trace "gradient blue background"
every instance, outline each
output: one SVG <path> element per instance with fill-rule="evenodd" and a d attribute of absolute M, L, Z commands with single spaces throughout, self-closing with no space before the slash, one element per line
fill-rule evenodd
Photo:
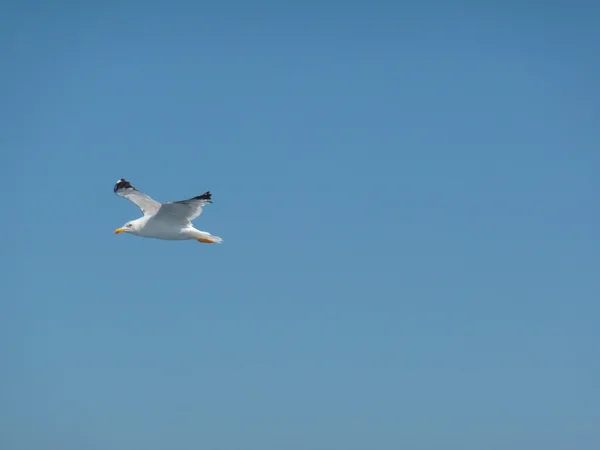
<path fill-rule="evenodd" d="M 0 447 L 4 450 L 192 450 L 197 448 L 231 450 L 327 449 L 588 450 L 600 448 L 600 265 L 599 222 L 600 14 L 594 4 L 509 2 L 493 6 L 444 3 L 320 2 L 290 4 L 232 1 L 191 3 L 17 3 L 1 6 L 0 137 L 3 181 L 0 412 Z M 158 200 L 178 200 L 212 190 L 214 202 L 196 222 L 198 227 L 225 238 L 223 246 L 161 241 L 112 234 L 113 229 L 140 215 L 136 207 L 112 193 L 113 183 L 122 176 Z"/>

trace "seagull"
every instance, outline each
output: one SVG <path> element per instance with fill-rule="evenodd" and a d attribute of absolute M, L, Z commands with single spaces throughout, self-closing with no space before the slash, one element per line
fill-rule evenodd
<path fill-rule="evenodd" d="M 160 203 L 147 195 L 139 191 L 126 179 L 120 178 L 114 186 L 114 193 L 129 200 L 138 206 L 144 215 L 140 218 L 126 223 L 122 227 L 115 230 L 113 234 L 128 233 L 142 237 L 169 240 L 196 240 L 201 243 L 222 243 L 223 239 L 206 232 L 194 228 L 191 221 L 201 215 L 204 206 L 211 203 L 212 194 L 208 191 L 203 194 L 187 200 Z"/>

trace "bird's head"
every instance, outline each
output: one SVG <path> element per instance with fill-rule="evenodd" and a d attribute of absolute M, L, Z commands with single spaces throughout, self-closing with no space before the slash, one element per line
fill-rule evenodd
<path fill-rule="evenodd" d="M 136 234 L 139 229 L 139 224 L 135 221 L 130 221 L 132 222 L 128 222 L 121 227 L 116 229 L 113 234 L 128 233 Z"/>

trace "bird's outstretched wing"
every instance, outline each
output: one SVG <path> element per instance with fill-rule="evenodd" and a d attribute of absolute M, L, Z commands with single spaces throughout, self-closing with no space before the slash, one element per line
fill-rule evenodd
<path fill-rule="evenodd" d="M 155 217 L 158 219 L 163 219 L 178 222 L 190 222 L 201 215 L 204 206 L 212 202 L 211 200 L 212 194 L 208 191 L 203 194 L 187 200 L 163 203 Z"/>
<path fill-rule="evenodd" d="M 144 215 L 153 215 L 157 213 L 161 207 L 161 203 L 157 202 L 147 195 L 140 192 L 128 181 L 124 179 L 119 179 L 114 186 L 114 191 L 116 194 L 129 200 L 138 206 L 142 211 Z"/>

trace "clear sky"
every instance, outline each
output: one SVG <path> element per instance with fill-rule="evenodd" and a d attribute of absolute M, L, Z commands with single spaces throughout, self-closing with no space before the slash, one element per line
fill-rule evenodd
<path fill-rule="evenodd" d="M 0 133 L 3 197 L 0 338 L 0 447 L 4 450 L 435 450 L 595 450 L 600 448 L 600 246 L 599 242 L 600 143 L 600 7 L 596 2 L 508 2 L 477 6 L 447 2 L 330 2 L 257 2 L 14 2 L 0 6 Z M 111 191 L 120 176 L 160 201 L 184 199 L 211 190 L 214 202 L 194 224 L 225 239 L 223 245 L 159 241 L 112 233 L 114 229 L 139 216 L 139 209 Z"/>

